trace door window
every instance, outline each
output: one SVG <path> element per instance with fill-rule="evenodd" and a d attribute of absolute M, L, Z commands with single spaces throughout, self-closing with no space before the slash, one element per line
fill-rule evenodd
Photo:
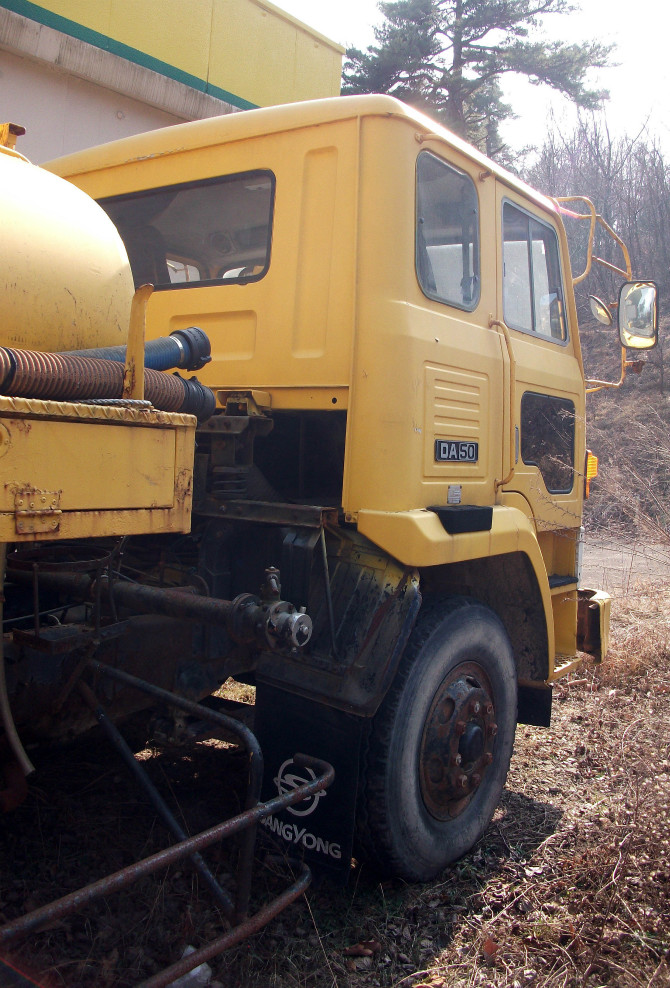
<path fill-rule="evenodd" d="M 538 466 L 547 489 L 551 493 L 568 493 L 572 491 L 574 480 L 574 466 L 575 405 L 571 400 L 544 394 L 525 392 L 521 401 L 521 453 L 524 463 Z"/>
<path fill-rule="evenodd" d="M 506 201 L 503 206 L 503 301 L 505 323 L 512 328 L 561 342 L 567 338 L 563 292 L 561 278 L 557 236 L 555 229 Z"/>

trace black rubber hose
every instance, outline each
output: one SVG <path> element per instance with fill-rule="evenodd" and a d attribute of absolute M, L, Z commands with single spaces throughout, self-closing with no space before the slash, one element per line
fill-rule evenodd
<path fill-rule="evenodd" d="M 177 375 L 172 375 L 176 380 L 180 381 L 184 388 L 184 401 L 179 410 L 183 413 L 194 415 L 202 422 L 208 419 L 214 414 L 216 407 L 216 397 L 211 389 L 203 385 L 195 378 L 183 379 Z"/>
<path fill-rule="evenodd" d="M 145 345 L 145 368 L 162 371 L 174 368 L 197 371 L 211 361 L 211 347 L 209 339 L 202 329 L 196 327 L 190 327 L 183 330 L 176 330 L 168 336 L 148 341 Z M 125 363 L 126 355 L 126 345 L 121 345 L 82 350 L 66 351 L 64 355 L 91 358 L 100 358 Z"/>

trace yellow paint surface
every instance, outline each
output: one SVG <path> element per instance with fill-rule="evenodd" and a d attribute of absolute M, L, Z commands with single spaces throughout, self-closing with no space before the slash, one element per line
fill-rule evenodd
<path fill-rule="evenodd" d="M 216 391 L 263 390 L 273 408 L 347 412 L 341 506 L 347 522 L 387 554 L 412 567 L 441 567 L 503 555 L 523 555 L 534 573 L 541 599 L 548 641 L 547 669 L 552 673 L 555 647 L 561 655 L 574 654 L 576 606 L 572 584 L 551 592 L 550 577 L 574 577 L 583 494 L 580 474 L 584 460 L 584 383 L 574 303 L 566 279 L 568 338 L 559 342 L 503 327 L 502 205 L 510 200 L 556 232 L 566 278 L 570 270 L 564 231 L 554 205 L 428 119 L 385 96 L 364 96 L 264 109 L 188 124 L 89 150 L 49 165 L 97 199 L 258 170 L 272 173 L 275 192 L 271 249 L 267 271 L 258 281 L 209 283 L 156 291 L 147 306 L 147 337 L 193 325 L 202 325 L 212 340 L 212 360 L 199 376 Z M 482 286 L 472 310 L 449 305 L 422 292 L 416 269 L 416 178 L 418 157 L 427 150 L 466 177 L 477 195 Z M 569 492 L 549 492 L 538 464 L 523 461 L 520 439 L 523 395 L 534 392 L 573 402 L 576 422 L 572 454 L 573 483 Z M 430 506 L 456 504 L 493 507 L 492 530 L 449 535 Z M 478 443 L 478 456 L 471 462 L 436 460 L 435 439 Z M 234 218 L 217 231 L 234 243 Z"/>
<path fill-rule="evenodd" d="M 108 408 L 22 399 L 0 398 L 0 540 L 9 542 L 48 538 L 81 537 L 188 530 L 190 522 L 195 419 L 189 416 L 150 413 L 144 420 L 132 409 L 115 408 L 110 418 Z M 21 532 L 18 513 L 37 511 L 37 535 Z M 49 532 L 50 508 L 56 508 L 53 530 Z M 42 525 L 39 512 L 45 512 Z"/>
<path fill-rule="evenodd" d="M 125 249 L 115 228 L 104 212 L 86 195 L 15 153 L 0 148 L 0 174 L 2 225 L 0 244 L 0 281 L 3 303 L 0 345 L 27 349 L 53 351 L 125 344 L 133 285 Z"/>
<path fill-rule="evenodd" d="M 259 106 L 338 95 L 343 49 L 265 0 L 141 0 L 45 0 L 38 6 L 169 65 L 212 86 Z"/>

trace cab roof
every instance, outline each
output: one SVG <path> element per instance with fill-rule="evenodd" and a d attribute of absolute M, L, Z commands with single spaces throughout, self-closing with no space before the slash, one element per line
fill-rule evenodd
<path fill-rule="evenodd" d="M 298 102 L 232 113 L 171 126 L 132 136 L 55 159 L 44 164 L 45 169 L 72 180 L 81 175 L 147 159 L 195 149 L 246 140 L 257 136 L 285 132 L 353 118 L 380 117 L 403 119 L 413 126 L 421 137 L 433 139 L 455 149 L 508 185 L 551 212 L 557 212 L 555 202 L 532 188 L 434 120 L 394 98 L 386 95 L 360 95 Z"/>

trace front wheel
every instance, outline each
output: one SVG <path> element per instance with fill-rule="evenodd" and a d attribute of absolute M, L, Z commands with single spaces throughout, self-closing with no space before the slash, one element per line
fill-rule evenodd
<path fill-rule="evenodd" d="M 512 752 L 517 712 L 516 672 L 511 645 L 502 623 L 489 608 L 468 598 L 456 597 L 424 606 L 392 686 L 373 721 L 363 771 L 363 789 L 359 802 L 358 834 L 362 851 L 385 873 L 416 881 L 427 881 L 471 848 L 490 823 L 503 790 Z"/>

